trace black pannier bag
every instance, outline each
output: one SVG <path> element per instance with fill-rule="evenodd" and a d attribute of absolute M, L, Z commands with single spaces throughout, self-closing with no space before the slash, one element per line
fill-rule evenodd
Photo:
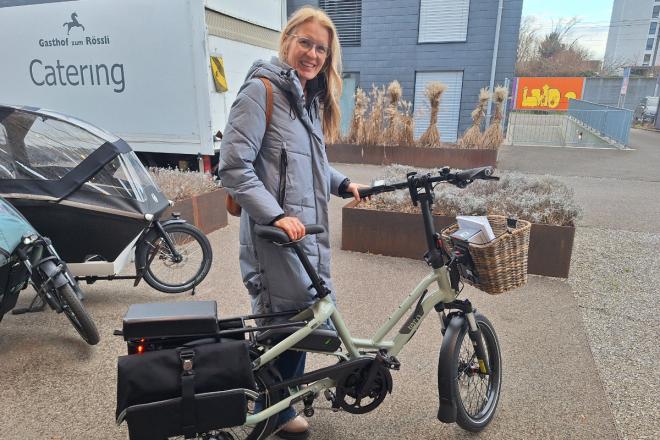
<path fill-rule="evenodd" d="M 242 425 L 246 420 L 247 402 L 245 390 L 256 390 L 247 341 L 208 337 L 210 333 L 217 333 L 217 314 L 215 302 L 182 302 L 174 304 L 132 305 L 124 318 L 124 338 L 128 341 L 139 340 L 149 342 L 153 337 L 160 341 L 158 345 L 169 348 L 118 357 L 117 395 L 117 422 L 127 421 L 131 440 L 163 439 L 170 436 L 182 435 L 189 437 L 215 429 Z M 163 341 L 178 340 L 185 335 L 186 343 L 175 349 Z"/>
<path fill-rule="evenodd" d="M 163 439 L 169 436 L 182 435 L 188 437 L 214 429 L 242 425 L 246 420 L 247 402 L 244 390 L 255 390 L 255 382 L 246 341 L 222 340 L 223 341 L 123 356 L 118 359 L 117 411 L 116 415 L 118 423 L 126 419 L 131 440 Z"/>

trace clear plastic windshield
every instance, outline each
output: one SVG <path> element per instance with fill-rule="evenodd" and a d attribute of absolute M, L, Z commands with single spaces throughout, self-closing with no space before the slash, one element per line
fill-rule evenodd
<path fill-rule="evenodd" d="M 147 202 L 146 188 L 151 187 L 155 187 L 155 184 L 133 151 L 119 155 L 112 161 L 107 164 L 85 184 L 85 189 L 89 191 L 96 191 L 102 194 L 136 199 L 141 202 Z"/>
<path fill-rule="evenodd" d="M 17 179 L 58 180 L 72 170 L 94 151 L 107 141 L 79 127 L 66 122 L 31 113 L 15 112 L 0 122 L 0 179 Z"/>

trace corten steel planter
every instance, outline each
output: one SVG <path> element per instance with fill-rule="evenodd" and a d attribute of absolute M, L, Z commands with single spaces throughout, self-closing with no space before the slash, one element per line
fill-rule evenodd
<path fill-rule="evenodd" d="M 330 144 L 325 147 L 328 161 L 342 163 L 381 165 L 399 164 L 429 168 L 445 166 L 464 169 L 484 166 L 496 166 L 498 150 L 474 149 L 442 148 L 430 148 L 393 146 L 334 144 Z"/>
<path fill-rule="evenodd" d="M 421 214 L 371 210 L 357 207 L 358 202 L 352 201 L 342 209 L 342 249 L 398 257 L 421 259 L 427 250 Z M 527 273 L 555 277 L 568 278 L 575 231 L 573 227 L 532 224 Z M 434 215 L 435 229 L 439 231 L 455 222 L 455 217 Z"/>
<path fill-rule="evenodd" d="M 161 218 L 165 219 L 169 218 L 172 212 L 176 212 L 180 213 L 181 217 L 201 230 L 203 233 L 208 234 L 220 228 L 227 226 L 228 222 L 227 212 L 225 206 L 225 189 L 221 189 L 175 202 L 174 206 L 167 209 Z"/>

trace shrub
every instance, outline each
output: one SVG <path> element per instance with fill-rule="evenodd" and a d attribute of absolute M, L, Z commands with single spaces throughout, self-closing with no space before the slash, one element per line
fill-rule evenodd
<path fill-rule="evenodd" d="M 453 186 L 441 184 L 436 189 L 433 213 L 443 215 L 483 215 L 496 214 L 516 217 L 537 223 L 572 227 L 581 213 L 581 209 L 574 200 L 573 190 L 557 179 L 550 176 L 530 176 L 517 173 L 499 172 L 500 181 L 476 181 L 463 190 Z M 410 212 L 419 212 L 419 208 L 412 205 L 407 189 L 389 193 L 385 193 L 363 203 L 363 208 L 389 211 Z M 383 179 L 391 183 L 405 180 L 406 173 L 410 171 L 429 172 L 437 172 L 437 170 L 420 170 L 400 165 L 393 165 L 386 168 Z"/>
<path fill-rule="evenodd" d="M 153 179 L 169 200 L 178 201 L 188 198 L 217 190 L 220 186 L 216 176 L 211 176 L 210 174 L 190 171 L 182 171 L 178 169 L 166 168 L 150 168 L 149 171 Z"/>

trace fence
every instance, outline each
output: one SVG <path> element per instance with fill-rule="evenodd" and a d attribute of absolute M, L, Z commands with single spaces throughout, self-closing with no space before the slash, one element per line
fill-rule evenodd
<path fill-rule="evenodd" d="M 587 101 L 570 99 L 567 116 L 606 141 L 610 140 L 624 146 L 628 144 L 630 130 L 633 118 L 633 112 L 629 110 L 592 103 Z"/>

